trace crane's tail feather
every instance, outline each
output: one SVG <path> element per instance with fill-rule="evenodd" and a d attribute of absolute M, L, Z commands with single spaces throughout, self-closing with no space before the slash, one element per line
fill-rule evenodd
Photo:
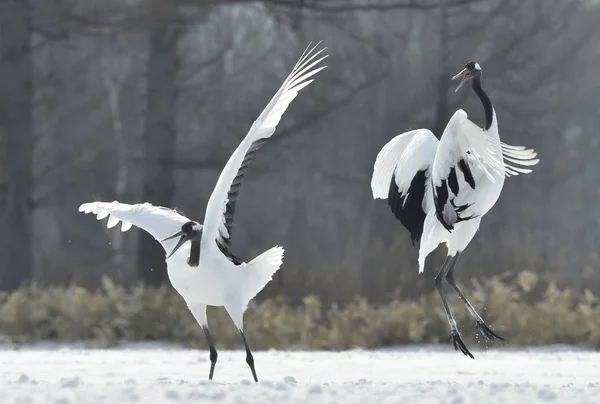
<path fill-rule="evenodd" d="M 284 247 L 276 246 L 261 254 L 248 263 L 244 269 L 246 276 L 241 297 L 246 304 L 260 292 L 272 278 L 274 274 L 280 267 L 282 265 L 284 253 Z"/>
<path fill-rule="evenodd" d="M 132 227 L 132 223 L 123 220 L 115 217 L 111 215 L 111 212 L 121 206 L 130 207 L 130 205 L 122 204 L 116 201 L 111 202 L 96 202 L 84 203 L 79 207 L 78 211 L 87 214 L 91 213 L 96 215 L 97 220 L 101 220 L 107 217 L 109 217 L 107 224 L 107 228 L 111 228 L 115 226 L 120 222 L 122 222 L 121 231 L 124 232 L 128 230 Z"/>
<path fill-rule="evenodd" d="M 418 260 L 419 264 L 419 273 L 423 273 L 426 258 L 431 252 L 437 248 L 439 244 L 445 241 L 445 236 L 450 233 L 443 226 L 436 217 L 435 209 L 431 209 L 427 215 L 424 222 L 422 235 L 419 248 L 419 256 Z"/>

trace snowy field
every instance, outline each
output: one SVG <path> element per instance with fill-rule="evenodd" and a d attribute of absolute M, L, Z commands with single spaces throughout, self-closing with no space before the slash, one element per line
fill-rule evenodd
<path fill-rule="evenodd" d="M 600 403 L 600 353 L 565 347 L 475 352 L 476 360 L 471 360 L 445 347 L 429 346 L 374 351 L 318 352 L 295 352 L 275 351 L 255 352 L 255 359 L 259 383 L 252 382 L 243 351 L 220 351 L 213 383 L 206 380 L 209 367 L 208 352 L 141 345 L 133 345 L 123 349 L 105 350 L 37 347 L 0 349 L 0 403 L 42 403 L 46 404 L 89 403 L 312 403 L 316 404 L 327 403 L 449 403 L 453 404 L 522 403 Z"/>

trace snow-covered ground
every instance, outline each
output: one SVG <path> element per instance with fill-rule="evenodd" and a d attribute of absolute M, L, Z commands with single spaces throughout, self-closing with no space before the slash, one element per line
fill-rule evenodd
<path fill-rule="evenodd" d="M 293 352 L 277 351 L 255 352 L 255 359 L 259 383 L 252 382 L 243 351 L 220 351 L 214 382 L 206 381 L 209 367 L 208 352 L 165 347 L 134 346 L 121 349 L 107 350 L 37 347 L 0 349 L 0 403 L 40 403 L 49 404 L 86 403 L 259 403 L 263 404 L 282 403 L 387 403 L 438 403 L 469 404 L 505 403 L 510 404 L 543 402 L 568 403 L 600 403 L 600 353 L 565 347 L 477 352 L 475 361 L 448 349 L 431 346 L 372 351 L 320 352 Z"/>

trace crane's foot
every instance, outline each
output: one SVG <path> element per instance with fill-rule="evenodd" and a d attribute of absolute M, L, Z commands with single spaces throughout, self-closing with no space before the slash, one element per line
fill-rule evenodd
<path fill-rule="evenodd" d="M 481 334 L 485 337 L 490 341 L 497 340 L 505 341 L 505 339 L 494 332 L 482 321 L 477 321 L 476 324 L 477 329 L 481 332 Z"/>
<path fill-rule="evenodd" d="M 459 332 L 456 330 L 452 330 L 450 338 L 456 351 L 458 351 L 462 352 L 465 356 L 469 356 L 470 358 L 474 359 L 474 357 L 471 353 L 466 347 L 460 336 Z"/>
<path fill-rule="evenodd" d="M 252 373 L 253 378 L 256 383 L 258 382 L 258 380 L 254 364 L 254 360 L 252 354 L 248 350 L 246 361 L 250 368 Z"/>

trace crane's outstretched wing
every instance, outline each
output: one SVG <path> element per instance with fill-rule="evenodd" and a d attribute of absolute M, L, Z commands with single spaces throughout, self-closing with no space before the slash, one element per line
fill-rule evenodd
<path fill-rule="evenodd" d="M 122 222 L 121 229 L 123 232 L 129 230 L 133 225 L 146 231 L 159 241 L 171 235 L 181 229 L 182 225 L 191 220 L 173 210 L 162 207 L 154 206 L 148 203 L 131 205 L 115 201 L 111 202 L 92 202 L 82 204 L 79 208 L 79 212 L 96 214 L 98 221 L 108 217 L 107 227 L 111 228 Z M 177 243 L 177 239 L 161 242 L 161 244 L 166 251 L 170 252 Z"/>
<path fill-rule="evenodd" d="M 379 153 L 375 163 L 371 185 L 374 198 L 387 199 L 391 209 L 396 217 L 410 233 L 413 244 L 420 241 L 423 231 L 423 224 L 427 213 L 432 207 L 432 194 L 430 178 L 432 168 L 439 142 L 432 132 L 426 129 L 418 129 L 398 135 L 385 145 Z"/>
<path fill-rule="evenodd" d="M 477 181 L 485 176 L 492 183 L 504 178 L 505 170 L 501 150 L 497 150 L 497 145 L 487 133 L 469 120 L 465 111 L 459 108 L 448 122 L 441 139 L 432 169 L 432 178 L 435 210 L 437 218 L 448 231 L 452 230 L 455 223 L 471 219 L 478 216 L 471 209 L 472 201 L 461 197 L 462 202 L 458 204 L 455 200 L 459 195 L 470 194 L 468 188 L 474 190 L 477 186 Z"/>
<path fill-rule="evenodd" d="M 527 149 L 523 146 L 513 146 L 500 142 L 500 152 L 503 158 L 502 160 L 494 159 L 495 168 L 491 168 L 498 173 L 498 167 L 503 171 L 506 177 L 529 173 L 533 170 L 521 167 L 518 166 L 535 166 L 540 160 L 536 159 L 537 153 L 532 149 Z M 481 134 L 484 134 L 489 143 L 493 145 L 493 140 L 488 132 L 484 131 L 479 127 L 468 119 L 464 119 L 459 124 L 462 132 L 477 139 L 481 139 Z M 493 148 L 488 147 L 487 152 L 491 155 L 498 156 L 498 151 Z"/>
<path fill-rule="evenodd" d="M 540 160 L 536 158 L 537 154 L 534 149 L 527 149 L 523 146 L 512 146 L 501 142 L 501 147 L 504 163 L 505 173 L 506 177 L 515 176 L 521 174 L 531 173 L 532 169 L 520 167 L 519 166 L 535 166 Z"/>
<path fill-rule="evenodd" d="M 280 88 L 254 123 L 245 137 L 229 159 L 219 178 L 207 205 L 202 242 L 202 250 L 214 248 L 215 243 L 223 253 L 236 264 L 241 263 L 230 253 L 231 233 L 236 201 L 241 184 L 249 163 L 256 151 L 264 145 L 273 134 L 283 114 L 302 88 L 307 86 L 313 81 L 312 77 L 326 67 L 318 64 L 328 56 L 323 54 L 324 48 L 317 50 L 318 45 L 306 50 Z"/>

